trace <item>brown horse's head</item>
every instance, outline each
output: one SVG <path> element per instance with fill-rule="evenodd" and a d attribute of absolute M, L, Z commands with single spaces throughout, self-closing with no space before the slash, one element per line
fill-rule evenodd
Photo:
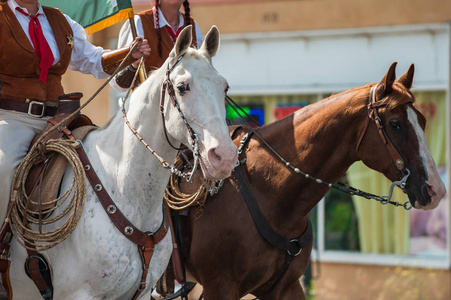
<path fill-rule="evenodd" d="M 436 207 L 445 195 L 446 189 L 437 172 L 436 166 L 429 152 L 424 133 L 426 121 L 423 115 L 415 108 L 414 97 L 410 90 L 413 81 L 414 65 L 412 64 L 407 72 L 397 81 L 395 72 L 396 62 L 391 65 L 381 82 L 374 86 L 374 104 L 369 106 L 369 112 L 370 118 L 368 126 L 360 133 L 362 137 L 357 149 L 359 157 L 367 166 L 380 172 L 393 181 L 397 181 L 408 174 L 405 190 L 413 207 L 424 209 L 431 209 Z M 369 104 L 373 98 L 370 94 Z"/>

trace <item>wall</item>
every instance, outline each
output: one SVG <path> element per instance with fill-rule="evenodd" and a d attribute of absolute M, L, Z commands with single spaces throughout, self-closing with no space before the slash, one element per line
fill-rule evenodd
<path fill-rule="evenodd" d="M 213 62 L 218 71 L 229 80 L 230 94 L 281 94 L 327 92 L 337 92 L 381 80 L 393 62 L 398 61 L 397 73 L 398 77 L 405 72 L 411 63 L 415 64 L 416 70 L 414 87 L 419 88 L 431 87 L 447 89 L 449 74 L 449 35 L 447 23 L 443 25 L 416 25 L 334 30 L 297 31 L 276 33 L 232 34 L 223 36 L 217 56 L 213 58 Z"/>
<path fill-rule="evenodd" d="M 421 269 L 364 265 L 321 263 L 320 270 L 320 277 L 313 282 L 315 290 L 315 300 L 350 300 L 354 299 L 365 300 L 414 300 L 451 299 L 451 274 L 448 270 Z M 317 266 L 313 263 L 314 274 L 315 276 Z"/>
<path fill-rule="evenodd" d="M 343 0 L 308 0 L 252 1 L 190 0 L 193 14 L 204 32 L 212 25 L 216 24 L 222 33 L 262 32 L 277 31 L 308 30 L 366 27 L 379 26 L 450 22 L 451 18 L 451 1 L 443 0 Z"/>

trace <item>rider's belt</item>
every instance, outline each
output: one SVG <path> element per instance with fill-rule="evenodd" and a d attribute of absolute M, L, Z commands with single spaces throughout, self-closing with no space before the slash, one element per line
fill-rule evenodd
<path fill-rule="evenodd" d="M 30 116 L 39 118 L 44 117 L 51 117 L 59 113 L 65 113 L 69 114 L 71 113 L 80 107 L 80 103 L 81 93 L 75 93 L 71 94 L 65 95 L 59 97 L 60 101 L 40 101 L 27 99 L 25 102 L 21 102 L 13 100 L 5 99 L 0 99 L 0 109 L 11 110 L 19 112 L 26 113 Z"/>

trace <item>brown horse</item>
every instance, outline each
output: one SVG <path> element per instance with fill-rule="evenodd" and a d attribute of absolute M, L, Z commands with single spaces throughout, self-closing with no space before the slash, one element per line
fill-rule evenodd
<path fill-rule="evenodd" d="M 380 83 L 367 85 L 340 93 L 306 107 L 282 119 L 257 129 L 256 133 L 287 161 L 283 162 L 255 134 L 244 144 L 239 159 L 243 163 L 239 166 L 264 216 L 274 231 L 286 238 L 300 237 L 308 225 L 308 214 L 330 189 L 330 185 L 317 182 L 306 177 L 314 177 L 335 184 L 354 161 L 362 160 L 368 167 L 382 173 L 392 181 L 407 180 L 402 186 L 409 197 L 410 204 L 415 208 L 430 209 L 436 207 L 445 194 L 445 188 L 438 175 L 424 138 L 425 119 L 413 105 L 414 97 L 409 90 L 412 85 L 414 70 L 413 66 L 397 81 L 394 62 Z M 235 174 L 225 182 L 218 194 L 208 197 L 201 216 L 197 220 L 197 207 L 191 207 L 187 217 L 182 217 L 182 228 L 188 278 L 203 285 L 205 300 L 236 300 L 247 294 L 258 296 L 260 300 L 289 299 L 305 299 L 299 279 L 306 269 L 312 248 L 311 238 L 298 256 L 293 255 L 292 260 L 284 272 L 287 254 L 263 238 L 256 226 L 240 191 Z M 240 129 L 235 132 L 234 141 L 237 146 L 247 130 Z M 293 167 L 287 167 L 285 162 L 289 162 Z"/>

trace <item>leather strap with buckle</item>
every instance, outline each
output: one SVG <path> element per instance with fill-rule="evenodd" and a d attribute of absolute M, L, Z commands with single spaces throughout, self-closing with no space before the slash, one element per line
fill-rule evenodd
<path fill-rule="evenodd" d="M 28 102 L 22 102 L 6 99 L 0 99 L 0 108 L 2 109 L 15 111 L 25 113 L 33 117 L 39 118 L 49 116 L 54 116 L 57 112 L 58 106 L 58 102 L 54 101 L 47 101 L 45 102 L 33 100 Z"/>
<path fill-rule="evenodd" d="M 10 110 L 28 114 L 30 116 L 38 118 L 47 117 L 52 117 L 59 113 L 64 113 L 69 114 L 77 110 L 80 106 L 80 100 L 82 96 L 82 93 L 72 93 L 60 96 L 58 101 L 44 101 L 32 100 L 28 99 L 24 102 L 7 99 L 0 98 L 0 109 Z"/>

